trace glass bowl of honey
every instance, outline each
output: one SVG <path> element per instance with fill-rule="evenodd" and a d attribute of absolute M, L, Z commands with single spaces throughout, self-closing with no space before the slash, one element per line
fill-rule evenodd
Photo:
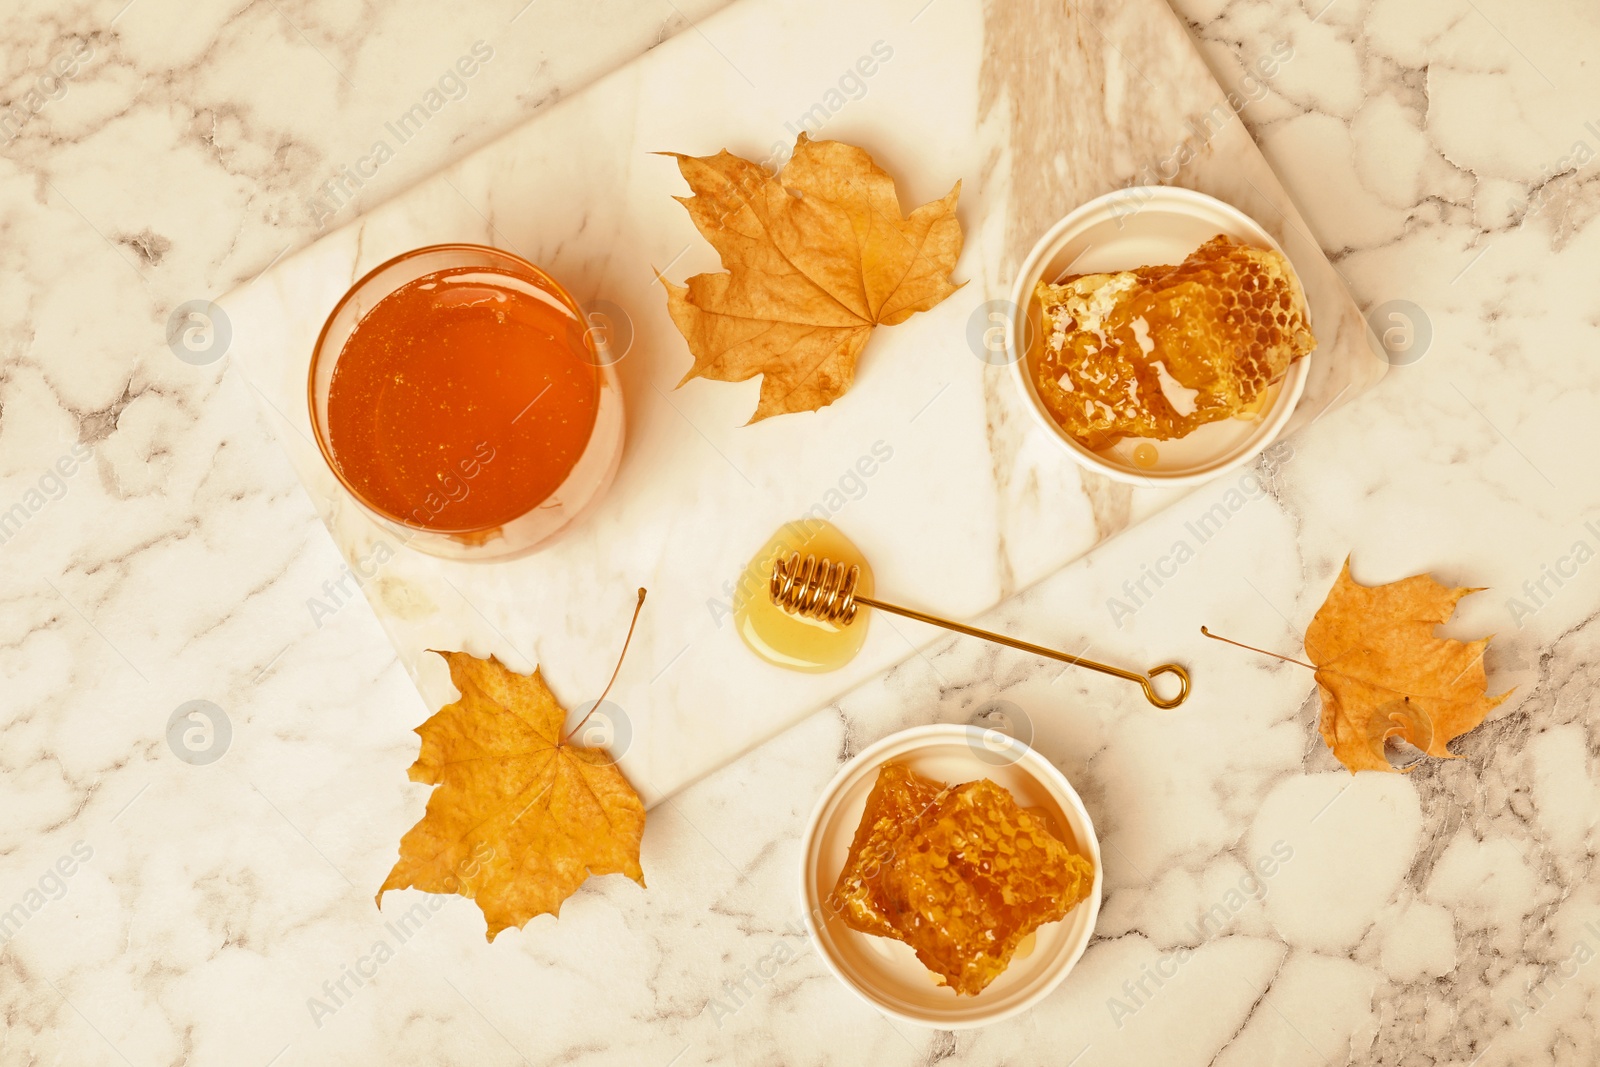
<path fill-rule="evenodd" d="M 319 450 L 343 487 L 374 519 L 412 547 L 432 555 L 463 560 L 505 560 L 532 552 L 569 527 L 605 493 L 620 460 L 625 429 L 621 390 L 605 331 L 592 328 L 579 303 L 549 274 L 518 256 L 486 245 L 452 244 L 419 248 L 386 261 L 357 281 L 332 310 L 312 354 L 308 385 L 311 420 Z"/>

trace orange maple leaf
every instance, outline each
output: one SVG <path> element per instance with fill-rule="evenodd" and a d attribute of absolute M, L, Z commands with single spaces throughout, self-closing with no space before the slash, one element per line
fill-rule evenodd
<path fill-rule="evenodd" d="M 492 656 L 485 661 L 461 652 L 442 652 L 461 698 L 442 708 L 415 731 L 423 738 L 419 757 L 408 773 L 412 780 L 436 786 L 423 817 L 401 840 L 399 858 L 376 896 L 379 906 L 387 890 L 405 888 L 466 896 L 478 904 L 486 919 L 488 940 L 543 913 L 558 914 L 562 903 L 591 875 L 621 874 L 645 885 L 639 855 L 646 815 L 641 799 L 605 751 L 571 743 L 563 735 L 566 715 L 537 670 L 530 676 L 512 672 Z"/>
<path fill-rule="evenodd" d="M 1306 630 L 1305 650 L 1313 665 L 1322 707 L 1320 733 L 1337 758 L 1352 772 L 1363 769 L 1394 771 L 1383 750 L 1387 737 L 1399 737 L 1433 757 L 1458 758 L 1446 748 L 1449 741 L 1474 728 L 1511 692 L 1489 697 L 1483 658 L 1490 637 L 1468 642 L 1434 636 L 1435 628 L 1451 618 L 1460 599 L 1478 589 L 1447 588 L 1425 573 L 1371 588 L 1352 580 L 1348 557 L 1340 575 Z"/>
<path fill-rule="evenodd" d="M 852 383 L 857 360 L 876 325 L 894 325 L 939 303 L 959 287 L 948 281 L 963 243 L 955 208 L 960 182 L 942 199 L 925 204 L 903 218 L 892 178 L 863 149 L 832 141 L 813 141 L 801 132 L 790 160 L 778 175 L 726 151 L 702 158 L 671 153 L 695 195 L 679 198 L 699 231 L 720 255 L 725 272 L 698 274 L 681 287 L 665 282 L 669 311 L 695 359 L 680 385 L 696 377 L 732 382 L 763 376 L 759 401 L 751 423 L 774 415 L 821 408 L 842 396 Z"/>

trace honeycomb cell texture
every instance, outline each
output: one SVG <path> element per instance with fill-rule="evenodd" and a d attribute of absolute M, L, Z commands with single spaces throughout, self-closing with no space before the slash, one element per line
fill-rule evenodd
<path fill-rule="evenodd" d="M 1037 393 L 1056 422 L 1087 448 L 1100 451 L 1126 436 L 1166 440 L 1182 436 L 1207 423 L 1230 418 L 1251 405 L 1298 360 L 1315 348 L 1303 294 L 1287 260 L 1276 251 L 1239 244 L 1221 233 L 1209 239 L 1177 266 L 1151 266 L 1113 273 L 1077 275 L 1035 287 L 1043 334 L 1030 368 Z"/>
<path fill-rule="evenodd" d="M 933 803 L 946 788 L 944 784 L 917 774 L 904 764 L 892 761 L 883 765 L 869 797 L 849 851 L 847 861 L 828 900 L 830 908 L 852 928 L 865 933 L 899 939 L 901 934 L 889 922 L 882 892 L 882 875 L 902 833 L 915 830 L 922 818 L 932 810 Z"/>
<path fill-rule="evenodd" d="M 1005 970 L 1019 944 L 1041 925 L 1062 919 L 1092 891 L 1093 865 L 1061 842 L 1042 819 L 1021 808 L 1008 791 L 987 779 L 947 788 L 892 762 L 881 770 L 831 901 L 849 927 L 907 942 L 928 969 L 959 995 L 977 995 Z"/>

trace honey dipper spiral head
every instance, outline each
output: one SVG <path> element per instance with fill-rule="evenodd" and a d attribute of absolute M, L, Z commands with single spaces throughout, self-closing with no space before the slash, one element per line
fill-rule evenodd
<path fill-rule="evenodd" d="M 774 564 L 769 587 L 772 601 L 782 609 L 792 614 L 841 625 L 849 625 L 855 618 L 857 611 L 855 592 L 861 568 L 795 552 L 786 556 L 780 555 Z"/>

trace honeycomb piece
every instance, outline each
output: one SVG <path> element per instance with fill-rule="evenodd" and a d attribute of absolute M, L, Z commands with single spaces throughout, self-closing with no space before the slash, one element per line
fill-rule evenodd
<path fill-rule="evenodd" d="M 1060 920 L 1091 891 L 1094 875 L 1092 864 L 1056 838 L 1042 820 L 1022 809 L 1005 789 L 986 779 L 955 787 L 943 794 L 917 826 L 897 839 L 881 880 L 888 921 L 923 963 L 959 995 L 976 995 L 1005 970 L 1019 943 L 1042 924 Z"/>
<path fill-rule="evenodd" d="M 827 902 L 831 910 L 840 916 L 849 927 L 864 933 L 900 939 L 900 934 L 887 920 L 881 887 L 881 874 L 901 834 L 914 831 L 921 818 L 932 810 L 933 803 L 945 788 L 944 784 L 917 774 L 904 764 L 890 761 L 881 767 L 853 839 L 845 865 Z"/>
<path fill-rule="evenodd" d="M 1166 440 L 1185 435 L 1204 424 L 1232 417 L 1254 402 L 1298 360 L 1315 348 L 1303 295 L 1288 261 L 1276 251 L 1242 245 L 1219 233 L 1176 266 L 1148 266 L 1129 271 L 1072 276 L 1057 284 L 1039 282 L 1034 295 L 1040 301 L 1044 343 L 1031 371 L 1038 394 L 1057 423 L 1089 450 L 1104 449 L 1126 436 Z"/>

